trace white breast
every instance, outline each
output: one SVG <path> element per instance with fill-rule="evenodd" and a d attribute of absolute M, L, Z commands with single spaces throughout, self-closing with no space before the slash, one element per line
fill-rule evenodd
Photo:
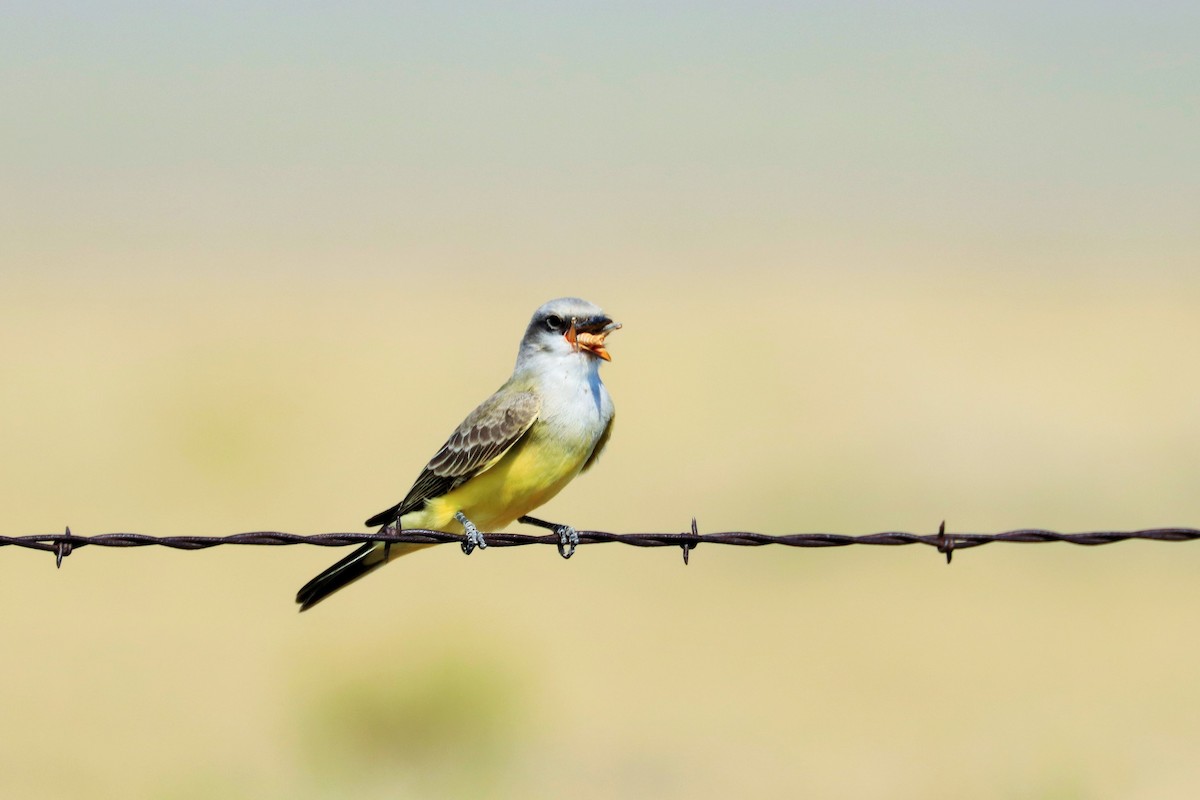
<path fill-rule="evenodd" d="M 546 436 L 577 446 L 586 446 L 589 454 L 611 420 L 614 411 L 611 397 L 599 377 L 599 360 L 584 353 L 544 360 L 538 371 L 538 391 L 541 397 L 542 406 L 539 418 L 544 425 Z"/>

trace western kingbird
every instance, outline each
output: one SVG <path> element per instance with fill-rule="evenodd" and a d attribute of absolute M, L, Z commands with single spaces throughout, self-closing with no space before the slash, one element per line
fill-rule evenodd
<path fill-rule="evenodd" d="M 409 529 L 416 528 L 466 534 L 463 550 L 487 547 L 479 531 L 499 530 L 551 499 L 578 474 L 593 465 L 610 437 L 614 412 L 612 401 L 598 374 L 600 362 L 612 360 L 604 345 L 606 337 L 620 326 L 595 305 L 578 298 L 559 298 L 542 305 L 534 314 L 521 341 L 513 374 L 494 394 L 472 411 L 431 459 L 401 502 L 367 520 L 366 525 Z M 308 582 L 296 595 L 302 611 L 395 558 L 432 545 L 370 542 Z M 565 544 L 574 531 L 567 526 L 554 526 Z"/>

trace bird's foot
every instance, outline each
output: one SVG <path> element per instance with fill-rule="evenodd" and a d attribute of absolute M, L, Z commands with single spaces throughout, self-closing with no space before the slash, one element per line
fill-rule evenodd
<path fill-rule="evenodd" d="M 565 559 L 569 559 L 574 553 L 576 548 L 580 542 L 580 538 L 576 529 L 569 525 L 559 525 L 554 528 L 555 533 L 559 536 L 558 551 L 560 555 Z"/>
<path fill-rule="evenodd" d="M 482 534 L 474 524 L 460 511 L 455 514 L 456 520 L 461 524 L 464 529 L 465 538 L 461 546 L 464 554 L 470 555 L 477 546 L 480 550 L 488 548 Z"/>
<path fill-rule="evenodd" d="M 534 525 L 554 531 L 559 538 L 558 547 L 559 555 L 568 560 L 574 553 L 576 548 L 580 543 L 580 538 L 575 528 L 569 525 L 548 522 L 528 516 L 522 516 L 518 521 L 522 523 Z"/>

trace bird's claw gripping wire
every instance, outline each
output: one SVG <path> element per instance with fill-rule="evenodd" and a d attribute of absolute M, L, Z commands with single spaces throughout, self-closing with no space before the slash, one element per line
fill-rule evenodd
<path fill-rule="evenodd" d="M 520 523 L 533 525 L 553 531 L 559 538 L 557 545 L 560 556 L 565 559 L 569 559 L 574 553 L 580 542 L 580 537 L 575 528 L 569 525 L 549 522 L 528 516 L 523 516 L 518 519 Z"/>
<path fill-rule="evenodd" d="M 561 557 L 568 559 L 573 555 L 580 542 L 580 538 L 576 529 L 569 525 L 559 525 L 554 529 L 560 540 L 558 544 L 558 551 Z"/>
<path fill-rule="evenodd" d="M 464 529 L 464 540 L 461 546 L 464 554 L 470 555 L 477 546 L 480 550 L 488 548 L 482 534 L 474 524 L 459 510 L 455 515 L 456 520 L 461 524 Z"/>

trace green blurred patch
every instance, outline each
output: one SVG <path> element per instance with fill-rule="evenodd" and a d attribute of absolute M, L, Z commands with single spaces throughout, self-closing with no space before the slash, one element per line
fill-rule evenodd
<path fill-rule="evenodd" d="M 163 367 L 174 376 L 162 382 L 151 403 L 151 418 L 157 426 L 155 435 L 176 461 L 172 470 L 188 470 L 188 480 L 201 480 L 221 487 L 222 491 L 260 487 L 287 462 L 279 456 L 286 451 L 290 438 L 302 429 L 295 400 L 290 391 L 291 376 L 304 368 L 294 354 L 290 356 L 267 347 L 237 349 L 215 346 L 212 352 L 186 353 Z"/>
<path fill-rule="evenodd" d="M 463 638 L 461 643 L 440 637 L 432 642 L 406 640 L 402 651 L 394 645 L 359 654 L 324 668 L 307 690 L 300 744 L 306 763 L 320 783 L 390 785 L 426 796 L 458 796 L 475 793 L 500 781 L 526 727 L 531 696 L 530 684 L 504 650 L 477 643 L 478 637 Z"/>
<path fill-rule="evenodd" d="M 210 800 L 215 797 L 224 800 L 240 800 L 261 797 L 264 789 L 261 785 L 257 785 L 253 775 L 242 769 L 231 769 L 226 765 L 208 767 L 173 775 L 166 785 L 149 791 L 149 795 L 156 800 Z"/>

